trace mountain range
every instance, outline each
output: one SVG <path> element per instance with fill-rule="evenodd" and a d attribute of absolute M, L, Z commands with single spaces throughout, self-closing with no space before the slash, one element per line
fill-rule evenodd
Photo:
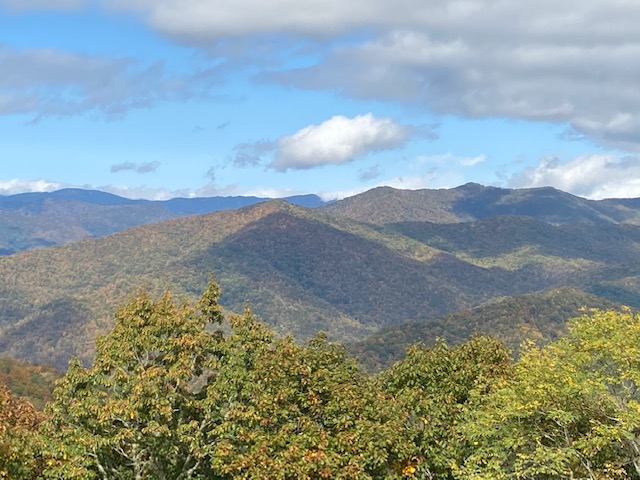
<path fill-rule="evenodd" d="M 616 223 L 640 223 L 640 199 L 609 199 L 596 201 L 582 198 L 550 187 L 519 189 L 509 189 L 484 186 L 473 182 L 455 188 L 449 189 L 400 190 L 389 187 L 379 187 L 325 206 L 324 210 L 329 213 L 347 217 L 359 221 L 383 224 L 405 221 L 428 221 L 434 223 L 450 223 L 467 222 L 485 218 L 506 215 L 529 216 L 553 224 L 584 222 L 591 223 L 611 222 Z"/>
<path fill-rule="evenodd" d="M 153 202 L 130 201 L 99 192 L 65 191 L 59 194 L 33 194 L 32 215 L 38 216 L 36 204 L 45 212 L 68 212 L 70 218 L 85 209 L 84 219 L 96 214 L 96 227 L 83 239 L 47 248 L 33 249 L 0 257 L 0 352 L 23 360 L 45 362 L 63 369 L 72 354 L 89 361 L 96 335 L 108 331 L 115 307 L 142 286 L 155 294 L 168 289 L 187 299 L 200 292 L 212 273 L 224 289 L 220 302 L 229 311 L 240 312 L 246 305 L 278 332 L 304 339 L 324 329 L 331 339 L 351 343 L 351 349 L 362 357 L 379 356 L 369 363 L 374 367 L 389 361 L 413 341 L 433 342 L 436 335 L 452 341 L 464 340 L 475 331 L 495 334 L 514 345 L 529 335 L 542 342 L 560 335 L 566 319 L 579 313 L 579 307 L 640 306 L 640 202 L 631 199 L 591 201 L 549 188 L 512 190 L 469 184 L 453 189 L 405 191 L 384 187 L 323 206 L 318 198 L 304 197 L 315 209 L 280 200 L 264 201 L 240 208 L 196 215 L 197 203 Z M 169 204 L 181 214 L 163 221 L 151 221 L 150 207 L 170 213 Z M 125 224 L 117 212 L 125 206 L 127 222 L 141 225 L 105 235 Z M 0 208 L 10 211 L 12 202 L 22 203 L 26 198 L 3 197 Z M 386 344 L 393 353 L 378 356 L 368 346 Z M 546 313 L 548 326 L 540 326 L 545 318 L 532 316 L 532 310 Z M 554 309 L 534 307 L 547 303 L 553 298 Z M 110 227 L 99 228 L 101 217 Z M 485 312 L 485 320 L 478 321 L 478 312 Z M 538 328 L 527 327 L 534 319 Z"/>
<path fill-rule="evenodd" d="M 232 197 L 178 198 L 162 201 L 138 200 L 126 198 L 104 192 L 79 189 L 63 189 L 58 191 L 43 193 L 26 193 L 0 197 L 0 255 L 7 255 L 21 251 L 68 243 L 85 238 L 98 237 L 106 235 L 139 225 L 192 215 L 239 208 L 270 200 L 269 198 L 236 196 Z M 317 195 L 300 195 L 285 198 L 288 202 L 307 207 L 316 207 L 326 204 Z"/>

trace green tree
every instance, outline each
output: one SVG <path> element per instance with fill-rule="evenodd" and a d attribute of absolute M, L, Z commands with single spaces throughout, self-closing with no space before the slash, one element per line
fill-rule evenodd
<path fill-rule="evenodd" d="M 220 292 L 212 282 L 196 305 L 177 304 L 168 292 L 155 302 L 144 292 L 116 311 L 114 331 L 96 341 L 96 358 L 91 368 L 83 368 L 77 360 L 71 362 L 68 371 L 55 390 L 55 399 L 48 409 L 49 418 L 43 429 L 50 440 L 46 474 L 47 478 L 160 479 L 183 479 L 196 478 L 205 466 L 204 446 L 208 417 L 203 410 L 201 385 L 206 381 L 206 375 L 214 365 L 222 334 L 208 332 L 207 327 L 213 323 L 220 323 L 223 317 L 217 302 Z"/>
<path fill-rule="evenodd" d="M 0 478 L 22 480 L 37 478 L 42 466 L 41 458 L 38 453 L 39 447 L 37 432 L 42 416 L 31 404 L 15 397 L 6 386 L 0 384 Z"/>
<path fill-rule="evenodd" d="M 402 437 L 403 410 L 393 398 L 377 389 L 371 378 L 360 372 L 356 363 L 346 357 L 343 348 L 328 343 L 322 334 L 303 345 L 296 345 L 290 337 L 275 339 L 272 333 L 248 312 L 233 319 L 233 331 L 226 343 L 219 370 L 207 389 L 207 409 L 216 427 L 208 432 L 210 437 L 209 450 L 215 477 L 259 479 L 365 478 L 397 478 L 401 476 L 401 466 L 411 451 L 411 444 Z"/>
<path fill-rule="evenodd" d="M 473 337 L 469 342 L 450 348 L 444 341 L 440 341 L 432 348 L 414 346 L 408 350 L 406 358 L 381 374 L 379 379 L 383 389 L 394 394 L 407 413 L 402 434 L 414 444 L 413 461 L 405 465 L 405 472 L 410 472 L 423 478 L 451 478 L 464 460 L 470 447 L 459 430 L 460 424 L 467 410 L 475 408 L 489 390 L 510 372 L 511 364 L 510 353 L 500 342 L 489 337 Z"/>
<path fill-rule="evenodd" d="M 595 311 L 570 322 L 568 336 L 544 348 L 538 348 L 532 345 L 526 347 L 515 369 L 513 378 L 504 382 L 485 404 L 470 417 L 465 429 L 467 435 L 477 446 L 476 450 L 470 455 L 460 478 L 477 479 L 582 479 L 640 478 L 640 347 L 640 317 L 628 311 Z"/>
<path fill-rule="evenodd" d="M 58 385 L 44 426 L 46 478 L 71 479 L 182 479 L 273 478 L 278 479 L 319 478 L 401 478 L 415 449 L 403 435 L 407 412 L 397 398 L 380 390 L 373 379 L 360 371 L 355 361 L 346 357 L 343 348 L 330 344 L 322 334 L 301 346 L 288 337 L 278 339 L 247 310 L 244 315 L 231 317 L 230 334 L 210 333 L 209 324 L 223 321 L 217 302 L 219 290 L 213 283 L 197 305 L 176 304 L 169 293 L 154 302 L 145 292 L 118 310 L 113 332 L 97 341 L 95 362 L 87 369 L 77 361 L 71 362 L 68 371 Z"/>

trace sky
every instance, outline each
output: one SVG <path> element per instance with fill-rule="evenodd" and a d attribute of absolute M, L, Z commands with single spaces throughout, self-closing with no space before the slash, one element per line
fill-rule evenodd
<path fill-rule="evenodd" d="M 273 197 L 313 193 L 325 199 L 342 198 L 382 185 L 405 189 L 450 188 L 469 182 L 506 188 L 551 186 L 587 198 L 640 197 L 640 1 L 625 0 L 268 0 L 0 0 L 0 195 L 74 187 L 103 190 L 131 198 L 165 199 L 175 197 L 250 195 Z"/>

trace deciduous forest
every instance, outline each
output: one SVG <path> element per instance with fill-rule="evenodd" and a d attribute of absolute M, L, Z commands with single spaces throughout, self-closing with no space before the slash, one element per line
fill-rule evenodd
<path fill-rule="evenodd" d="M 185 302 L 167 293 L 156 299 L 144 290 L 117 309 L 113 330 L 96 341 L 96 356 L 90 366 L 73 359 L 43 412 L 4 386 L 0 391 L 0 478 L 23 479 L 259 479 L 369 478 L 474 479 L 593 479 L 640 478 L 640 316 L 629 310 L 589 310 L 569 322 L 567 335 L 543 347 L 525 343 L 516 360 L 500 341 L 481 335 L 453 347 L 441 340 L 429 348 L 417 345 L 408 350 L 405 358 L 375 375 L 366 373 L 342 346 L 329 342 L 323 333 L 300 345 L 290 337 L 278 337 L 247 309 L 242 315 L 224 316 L 218 302 L 221 290 L 212 281 L 196 303 Z"/>

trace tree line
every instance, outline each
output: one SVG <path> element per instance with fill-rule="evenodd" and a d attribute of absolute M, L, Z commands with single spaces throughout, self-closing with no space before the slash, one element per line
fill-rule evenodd
<path fill-rule="evenodd" d="M 498 340 L 480 336 L 453 347 L 440 340 L 434 347 L 411 346 L 405 358 L 375 376 L 364 373 L 355 360 L 321 334 L 301 346 L 290 337 L 278 338 L 248 310 L 226 319 L 218 303 L 220 289 L 212 281 L 195 305 L 175 300 L 169 292 L 156 299 L 143 291 L 116 311 L 113 331 L 97 340 L 95 361 L 88 367 L 73 359 L 43 414 L 0 387 L 0 478 L 21 479 L 397 479 L 640 479 L 640 316 L 630 311 L 590 311 L 570 322 L 567 336 L 544 347 L 527 344 L 516 361 Z"/>

